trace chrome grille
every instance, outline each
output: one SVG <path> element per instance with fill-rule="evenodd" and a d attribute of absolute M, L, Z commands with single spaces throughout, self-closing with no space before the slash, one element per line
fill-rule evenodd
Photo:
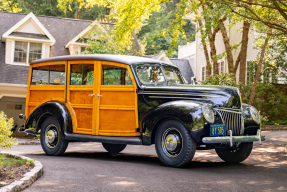
<path fill-rule="evenodd" d="M 225 122 L 226 131 L 226 135 L 228 134 L 228 130 L 232 130 L 232 134 L 235 136 L 237 136 L 241 135 L 241 118 L 242 114 L 239 112 L 228 111 L 224 110 L 216 109 L 216 110 L 220 115 L 223 121 L 224 124 Z"/>

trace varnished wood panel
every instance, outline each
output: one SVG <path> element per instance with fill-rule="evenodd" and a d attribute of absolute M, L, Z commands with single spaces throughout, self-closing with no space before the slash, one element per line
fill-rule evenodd
<path fill-rule="evenodd" d="M 88 96 L 89 94 L 93 94 L 93 91 L 70 91 L 70 101 L 72 105 L 77 104 L 93 104 L 93 98 L 92 96 Z"/>
<path fill-rule="evenodd" d="M 128 132 L 135 132 L 136 126 L 135 128 L 134 118 L 135 120 L 135 115 L 134 111 L 122 110 L 100 110 L 100 125 L 99 130 L 101 131 L 105 131 L 109 130 L 109 131 L 121 133 Z"/>
<path fill-rule="evenodd" d="M 102 95 L 100 99 L 100 106 L 103 105 L 122 105 L 131 106 L 135 106 L 135 93 L 133 92 L 119 92 L 121 91 L 111 92 L 101 91 L 101 95 Z"/>
<path fill-rule="evenodd" d="M 29 105 L 28 110 L 27 114 L 28 112 L 28 116 L 33 112 L 36 107 L 37 106 L 30 106 Z"/>
<path fill-rule="evenodd" d="M 92 109 L 80 109 L 74 108 L 75 114 L 76 114 L 77 122 L 77 127 L 76 132 L 78 133 L 79 128 L 86 129 L 86 130 L 90 130 L 92 133 L 92 117 L 91 119 L 93 111 Z"/>
<path fill-rule="evenodd" d="M 33 90 L 31 91 L 30 92 L 30 99 L 29 97 L 30 102 L 32 102 L 43 103 L 44 101 L 53 100 L 53 98 L 60 98 L 65 99 L 65 93 L 63 89 L 63 91 L 57 90 L 51 90 L 47 91 L 41 90 Z"/>

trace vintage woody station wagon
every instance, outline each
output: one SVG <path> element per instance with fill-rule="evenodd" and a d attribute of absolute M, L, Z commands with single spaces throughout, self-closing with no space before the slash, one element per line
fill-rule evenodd
<path fill-rule="evenodd" d="M 30 65 L 30 69 L 26 105 L 26 114 L 19 117 L 25 120 L 25 126 L 19 130 L 34 135 L 40 133 L 41 146 L 47 155 L 60 155 L 64 153 L 70 141 L 88 141 L 101 142 L 106 150 L 112 153 L 120 153 L 128 144 L 135 145 L 148 145 L 155 144 L 156 151 L 162 163 L 168 166 L 179 167 L 191 161 L 196 150 L 215 149 L 220 158 L 227 162 L 237 163 L 246 159 L 252 151 L 253 141 L 257 141 L 261 143 L 260 118 L 258 111 L 253 107 L 242 103 L 239 90 L 233 87 L 188 85 L 177 68 L 157 60 L 139 57 L 115 55 L 80 55 L 78 56 L 63 56 L 33 61 Z"/>

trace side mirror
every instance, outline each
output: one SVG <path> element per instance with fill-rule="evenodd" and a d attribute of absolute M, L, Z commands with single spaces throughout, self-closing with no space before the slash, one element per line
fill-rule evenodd
<path fill-rule="evenodd" d="M 25 120 L 26 118 L 27 117 L 23 114 L 19 114 L 19 118 Z"/>

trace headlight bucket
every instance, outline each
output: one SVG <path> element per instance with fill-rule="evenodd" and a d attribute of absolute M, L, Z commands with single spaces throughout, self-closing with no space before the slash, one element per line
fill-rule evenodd
<path fill-rule="evenodd" d="M 202 107 L 202 110 L 204 117 L 206 120 L 207 121 L 210 123 L 214 123 L 214 114 L 213 110 L 207 105 L 205 103 Z"/>
<path fill-rule="evenodd" d="M 258 124 L 260 124 L 261 118 L 260 120 L 260 115 L 256 108 L 252 106 L 251 106 L 249 110 L 250 110 L 250 114 L 251 114 L 253 120 Z"/>

